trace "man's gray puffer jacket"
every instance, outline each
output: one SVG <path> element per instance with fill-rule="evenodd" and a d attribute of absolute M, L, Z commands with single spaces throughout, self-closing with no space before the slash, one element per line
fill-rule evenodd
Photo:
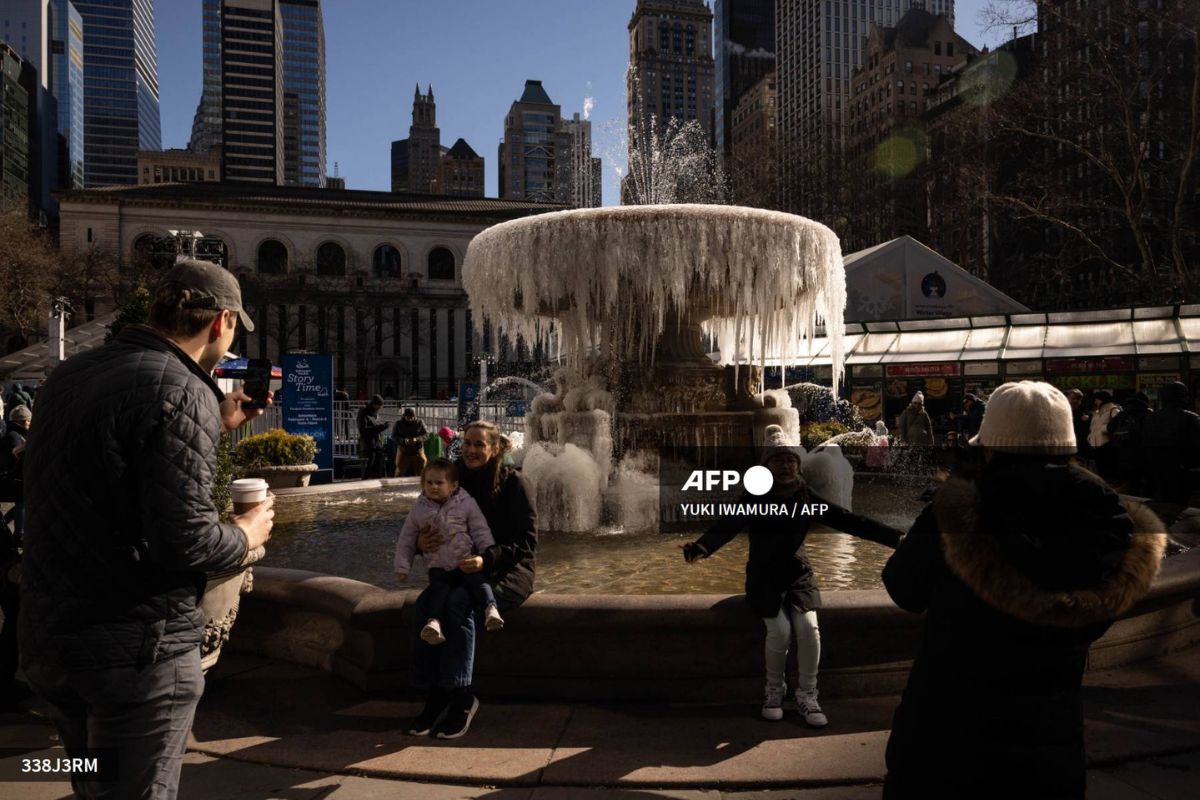
<path fill-rule="evenodd" d="M 219 406 L 223 393 L 191 357 L 150 328 L 129 325 L 109 345 L 73 357 L 53 371 L 38 396 L 38 413 L 29 436 L 25 465 L 27 513 L 19 629 L 22 662 L 73 670 L 149 664 L 192 650 L 202 640 L 204 619 L 198 605 L 207 573 L 239 566 L 246 552 L 246 537 L 238 527 L 220 523 L 211 495 L 221 424 Z"/>

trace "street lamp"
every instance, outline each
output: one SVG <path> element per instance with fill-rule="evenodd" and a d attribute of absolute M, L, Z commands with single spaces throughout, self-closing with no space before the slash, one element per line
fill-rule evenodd
<path fill-rule="evenodd" d="M 52 299 L 49 320 L 48 353 L 50 361 L 52 365 L 60 363 L 65 360 L 65 324 L 69 316 L 74 312 L 67 298 L 59 296 Z"/>
<path fill-rule="evenodd" d="M 489 353 L 485 353 L 474 357 L 473 362 L 479 367 L 480 373 L 480 392 L 486 387 L 488 382 L 488 366 L 496 363 L 495 356 Z"/>

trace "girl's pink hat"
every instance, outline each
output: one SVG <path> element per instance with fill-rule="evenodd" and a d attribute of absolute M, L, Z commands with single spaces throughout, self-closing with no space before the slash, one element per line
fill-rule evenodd
<path fill-rule="evenodd" d="M 456 433 L 452 429 L 447 426 L 443 426 L 438 432 L 439 437 L 448 445 L 456 436 Z"/>

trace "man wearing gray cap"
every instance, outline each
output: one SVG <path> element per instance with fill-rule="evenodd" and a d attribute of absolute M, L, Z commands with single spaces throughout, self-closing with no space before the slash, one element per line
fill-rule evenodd
<path fill-rule="evenodd" d="M 71 774 L 73 787 L 78 797 L 175 798 L 186 740 L 204 684 L 199 652 L 205 622 L 199 604 L 207 573 L 237 568 L 269 537 L 274 514 L 271 500 L 225 524 L 212 500 L 219 436 L 262 412 L 241 407 L 249 398 L 242 390 L 223 395 L 210 373 L 231 345 L 239 322 L 252 331 L 236 278 L 217 264 L 183 260 L 168 271 L 158 285 L 147 325 L 128 325 L 107 346 L 74 356 L 54 370 L 39 393 L 38 412 L 26 448 L 26 523 L 19 626 L 22 668 L 33 688 L 45 699 L 69 757 L 99 757 L 100 775 Z"/>

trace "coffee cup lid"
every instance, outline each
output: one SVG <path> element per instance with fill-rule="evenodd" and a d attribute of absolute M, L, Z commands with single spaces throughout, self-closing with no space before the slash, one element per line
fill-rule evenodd
<path fill-rule="evenodd" d="M 231 484 L 231 488 L 246 491 L 264 490 L 268 488 L 268 484 L 266 480 L 261 478 L 245 478 L 234 480 Z"/>

